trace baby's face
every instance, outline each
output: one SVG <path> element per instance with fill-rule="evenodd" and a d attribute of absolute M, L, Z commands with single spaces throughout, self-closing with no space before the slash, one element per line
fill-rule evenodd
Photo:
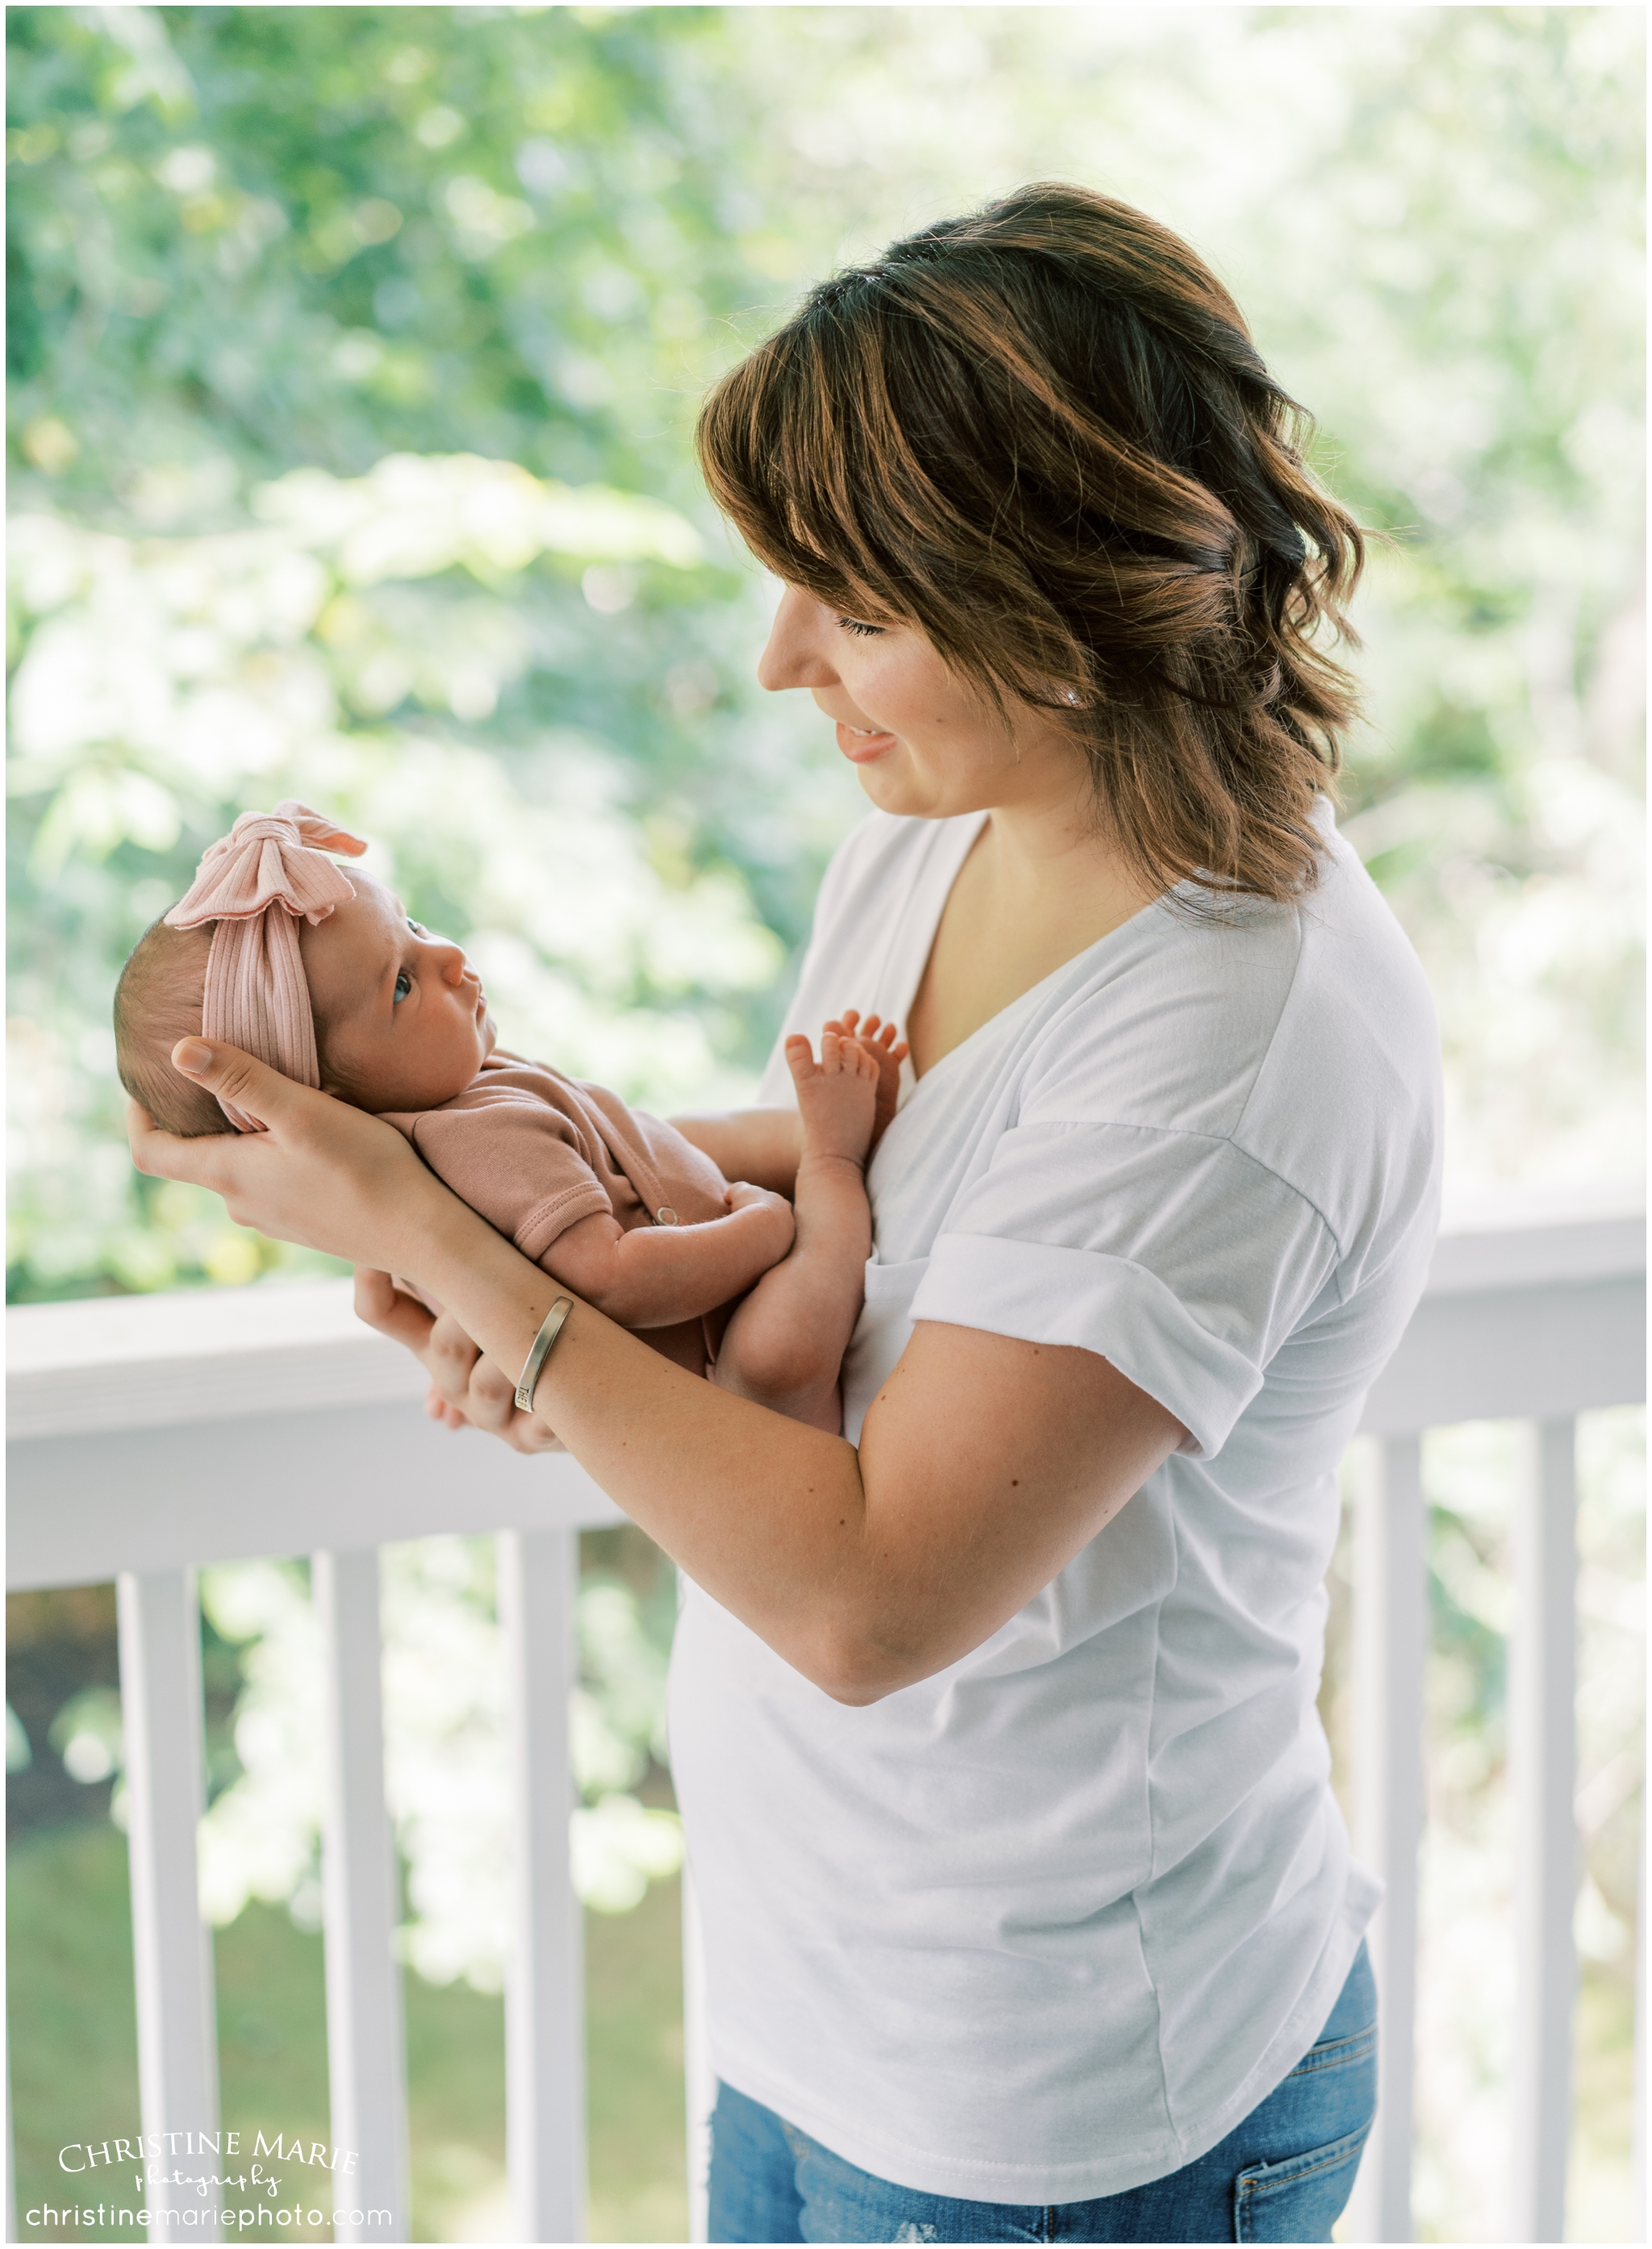
<path fill-rule="evenodd" d="M 326 1027 L 325 1045 L 329 1068 L 359 1089 L 356 1104 L 374 1112 L 426 1110 L 451 1099 L 474 1077 L 496 1042 L 481 983 L 460 947 L 409 920 L 398 898 L 352 869 L 356 895 L 320 925 L 299 925 L 301 955 L 316 1015 Z"/>

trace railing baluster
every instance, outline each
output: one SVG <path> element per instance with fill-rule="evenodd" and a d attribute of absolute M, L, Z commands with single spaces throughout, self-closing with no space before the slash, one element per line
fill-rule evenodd
<path fill-rule="evenodd" d="M 167 2213 L 191 2209 L 190 2232 L 196 2240 L 218 2240 L 219 2232 L 193 2187 L 164 2183 L 175 2170 L 189 2174 L 196 2168 L 188 2147 L 169 2149 L 162 2135 L 217 2133 L 218 2087 L 211 1939 L 198 1910 L 196 1836 L 204 1807 L 204 1753 L 198 1614 L 194 1570 L 121 1575 L 116 1584 L 142 2133 L 160 2139 L 155 2168 L 166 2176 L 145 2189 L 151 2241 L 173 2238 Z"/>
<path fill-rule="evenodd" d="M 1354 1778 L 1357 1848 L 1387 1885 L 1371 1930 L 1370 1944 L 1380 1996 L 1379 2114 L 1363 2158 L 1351 2221 L 1351 2238 L 1392 2243 L 1410 2241 L 1416 1952 L 1418 1935 L 1418 1859 L 1423 1814 L 1423 1712 L 1428 1629 L 1420 1441 L 1415 1435 L 1384 1438 L 1361 1460 L 1356 1484 L 1353 1589 Z"/>
<path fill-rule="evenodd" d="M 691 1869 L 685 1862 L 682 1874 L 685 2085 L 689 2210 L 688 2241 L 696 2244 L 708 2240 L 708 2180 L 711 2149 L 710 2120 L 716 2093 L 716 2080 L 710 2056 L 706 2014 L 706 1974 L 702 1929 Z"/>
<path fill-rule="evenodd" d="M 578 1576 L 577 1533 L 560 1530 L 500 1532 L 497 1540 L 498 1602 L 506 1648 L 513 1832 L 513 1939 L 506 1990 L 507 2164 L 519 2238 L 527 2242 L 571 2242 L 584 2239 L 586 2187 L 583 1922 L 571 1878 L 568 1824 L 575 1797 L 569 1748 L 569 1702 L 575 1678 L 575 1599 Z"/>
<path fill-rule="evenodd" d="M 1525 1427 L 1525 1456 L 1514 1509 L 1515 1625 L 1510 1653 L 1509 1764 L 1513 1805 L 1517 1959 L 1511 2239 L 1535 2242 L 1563 2241 L 1569 2138 L 1575 1965 L 1573 1929 L 1578 1879 L 1575 1785 L 1576 1428 L 1567 1418 Z"/>
<path fill-rule="evenodd" d="M 324 1670 L 327 1785 L 322 1860 L 329 2082 L 335 2164 L 354 2155 L 355 2168 L 334 2175 L 334 2239 L 406 2241 L 410 2237 L 405 2072 L 400 1972 L 393 1950 L 396 1911 L 395 1863 L 384 1792 L 379 1564 L 376 1548 L 344 1553 L 320 1551 L 312 1557 L 312 1592 L 320 1627 Z M 390 2225 L 352 2222 L 349 2212 L 390 2211 Z"/>

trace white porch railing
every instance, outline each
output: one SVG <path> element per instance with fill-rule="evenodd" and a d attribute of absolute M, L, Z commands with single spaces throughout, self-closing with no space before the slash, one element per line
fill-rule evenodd
<path fill-rule="evenodd" d="M 525 1459 L 425 1421 L 415 1363 L 354 1321 L 343 1283 L 26 1307 L 8 1312 L 11 1588 L 117 1580 L 143 2131 L 215 2130 L 218 2093 L 210 1947 L 197 1911 L 193 1837 L 203 1804 L 203 1753 L 195 1569 L 212 1561 L 309 1551 L 325 1652 L 330 1761 L 324 1844 L 326 1967 L 333 2142 L 359 2151 L 359 2169 L 334 2178 L 337 2239 L 407 2239 L 406 2105 L 380 1715 L 377 1546 L 435 1532 L 497 1532 L 513 1746 L 517 1918 L 506 1998 L 507 2163 L 520 2238 L 541 2244 L 582 2238 L 584 2199 L 583 2010 L 580 1909 L 568 1877 L 568 1814 L 574 1799 L 563 1711 L 574 1674 L 577 1532 L 621 1517 L 571 1459 Z M 1372 1394 L 1363 1427 L 1377 1440 L 1357 1505 L 1354 1637 L 1359 1847 L 1388 1884 L 1373 1937 L 1383 2007 L 1380 2117 L 1364 2164 L 1352 2230 L 1361 2239 L 1410 2239 L 1412 2060 L 1427 1616 L 1420 1436 L 1431 1426 L 1511 1418 L 1531 1425 L 1528 1471 L 1518 1502 L 1510 1758 L 1518 1810 L 1518 2007 L 1510 2239 L 1561 2239 L 1568 2136 L 1576 1849 L 1573 1730 L 1575 1415 L 1644 1396 L 1644 1227 L 1639 1216 L 1526 1209 L 1442 1237 L 1427 1296 L 1396 1358 Z M 703 2239 L 704 2120 L 712 2082 L 700 2032 L 699 1970 L 689 1899 L 685 1936 L 691 2197 Z M 151 2239 L 176 2238 L 162 2191 L 150 2192 Z"/>

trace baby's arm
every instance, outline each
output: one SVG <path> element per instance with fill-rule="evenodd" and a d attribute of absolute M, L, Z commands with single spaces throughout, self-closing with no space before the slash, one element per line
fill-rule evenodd
<path fill-rule="evenodd" d="M 545 1270 L 616 1323 L 634 1330 L 663 1327 L 697 1317 L 738 1296 L 788 1254 L 795 1229 L 790 1205 L 783 1196 L 753 1185 L 739 1184 L 727 1189 L 728 1215 L 697 1225 L 623 1229 L 612 1214 L 592 1214 L 559 1234 L 540 1261 Z"/>

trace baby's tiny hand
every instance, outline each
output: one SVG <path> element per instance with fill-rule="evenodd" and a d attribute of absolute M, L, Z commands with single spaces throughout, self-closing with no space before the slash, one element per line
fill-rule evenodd
<path fill-rule="evenodd" d="M 878 1074 L 877 1099 L 870 1147 L 875 1148 L 896 1111 L 898 1098 L 900 1066 L 910 1052 L 908 1042 L 897 1039 L 897 1025 L 885 1021 L 874 1012 L 862 1021 L 857 1009 L 849 1008 L 824 1028 L 842 1036 L 853 1039 L 877 1063 Z"/>
<path fill-rule="evenodd" d="M 774 1229 L 777 1244 L 774 1255 L 777 1262 L 790 1248 L 795 1235 L 795 1219 L 792 1203 L 784 1196 L 744 1181 L 729 1185 L 724 1200 L 731 1214 L 750 1208 L 765 1209 Z"/>

